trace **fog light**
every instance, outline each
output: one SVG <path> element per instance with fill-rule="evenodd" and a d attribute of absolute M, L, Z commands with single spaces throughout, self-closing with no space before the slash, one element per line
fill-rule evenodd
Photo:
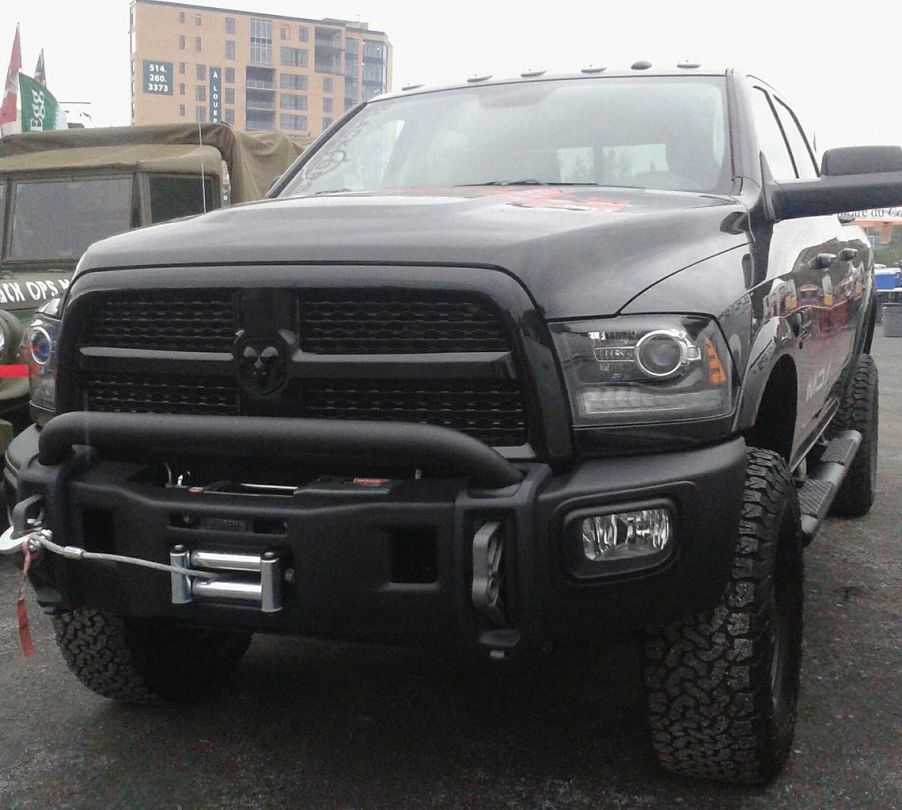
<path fill-rule="evenodd" d="M 673 517 L 668 509 L 655 508 L 634 511 L 584 517 L 581 521 L 580 530 L 583 552 L 586 559 L 593 562 L 656 555 L 666 550 L 673 537 Z"/>

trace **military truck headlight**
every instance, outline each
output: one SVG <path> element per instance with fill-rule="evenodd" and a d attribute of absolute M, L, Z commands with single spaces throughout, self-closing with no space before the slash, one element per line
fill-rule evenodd
<path fill-rule="evenodd" d="M 698 420 L 725 416 L 732 412 L 734 399 L 732 362 L 722 334 L 715 321 L 697 316 L 647 315 L 592 321 L 554 323 L 550 326 L 564 373 L 575 426 L 621 425 Z"/>
<path fill-rule="evenodd" d="M 54 301 L 46 304 L 37 311 L 26 329 L 22 347 L 23 358 L 29 369 L 30 392 L 33 415 L 39 424 L 46 421 L 46 417 L 52 415 L 56 408 L 56 368 L 57 344 L 60 328 L 60 321 L 54 316 L 58 311 L 58 302 Z"/>

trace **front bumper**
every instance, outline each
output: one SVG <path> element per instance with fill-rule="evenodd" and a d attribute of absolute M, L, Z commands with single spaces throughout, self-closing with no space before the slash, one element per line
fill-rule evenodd
<path fill-rule="evenodd" d="M 745 473 L 745 446 L 741 438 L 687 452 L 584 461 L 562 473 L 539 463 L 495 464 L 487 447 L 452 431 L 409 424 L 341 423 L 334 442 L 314 439 L 339 423 L 292 420 L 253 441 L 255 431 L 281 420 L 226 417 L 194 438 L 186 434 L 177 449 L 230 459 L 246 454 L 295 458 L 297 465 L 347 464 L 349 458 L 369 463 L 394 447 L 426 474 L 377 482 L 338 476 L 278 492 L 217 485 L 189 487 L 163 485 L 148 471 L 174 450 L 173 441 L 185 419 L 212 425 L 207 419 L 112 414 L 65 414 L 40 431 L 33 426 L 14 440 L 6 455 L 5 486 L 11 501 L 42 495 L 45 524 L 59 544 L 167 563 L 174 547 L 224 554 L 277 554 L 286 573 L 280 609 L 270 613 L 236 601 L 173 603 L 173 585 L 165 573 L 44 553 L 30 575 L 40 603 L 51 612 L 91 606 L 127 616 L 163 617 L 190 623 L 339 638 L 406 643 L 458 643 L 496 648 L 535 646 L 552 639 L 589 639 L 632 631 L 703 608 L 718 599 L 732 562 Z M 634 508 L 662 501 L 673 509 L 677 525 L 674 552 L 655 569 L 579 580 L 568 575 L 563 528 L 568 513 L 589 507 Z M 488 614 L 474 598 L 474 537 L 489 523 L 497 523 L 504 539 L 503 616 Z"/>

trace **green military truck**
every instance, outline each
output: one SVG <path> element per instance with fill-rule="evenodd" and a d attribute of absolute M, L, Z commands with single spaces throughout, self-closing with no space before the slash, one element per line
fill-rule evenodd
<path fill-rule="evenodd" d="M 27 368 L 20 363 L 19 350 L 23 329 L 36 309 L 65 292 L 79 257 L 93 242 L 134 228 L 204 212 L 231 203 L 259 199 L 302 150 L 301 144 L 277 133 L 239 133 L 222 124 L 170 125 L 84 129 L 14 135 L 0 139 L 0 376 L 0 450 L 4 450 L 14 430 L 27 423 L 29 391 Z"/>

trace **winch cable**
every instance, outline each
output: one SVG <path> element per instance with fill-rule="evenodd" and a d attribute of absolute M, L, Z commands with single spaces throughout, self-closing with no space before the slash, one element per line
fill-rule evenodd
<path fill-rule="evenodd" d="M 37 546 L 43 547 L 49 551 L 69 559 L 82 560 L 92 560 L 125 564 L 137 566 L 172 574 L 178 574 L 202 579 L 215 580 L 223 578 L 224 574 L 186 568 L 137 558 L 114 554 L 90 552 L 78 547 L 70 546 L 61 546 L 52 541 L 52 536 L 48 530 L 42 529 L 31 532 L 23 538 L 23 547 L 28 546 L 34 550 Z"/>
<path fill-rule="evenodd" d="M 44 549 L 69 559 L 120 563 L 200 579 L 215 580 L 223 578 L 222 574 L 200 570 L 182 568 L 182 567 L 114 554 L 90 552 L 78 547 L 70 546 L 62 546 L 52 541 L 52 533 L 46 529 L 36 529 L 22 536 L 21 548 L 24 559 L 16 603 L 20 645 L 24 658 L 35 656 L 35 649 L 31 633 L 25 598 L 25 585 L 29 571 L 33 563 Z"/>

